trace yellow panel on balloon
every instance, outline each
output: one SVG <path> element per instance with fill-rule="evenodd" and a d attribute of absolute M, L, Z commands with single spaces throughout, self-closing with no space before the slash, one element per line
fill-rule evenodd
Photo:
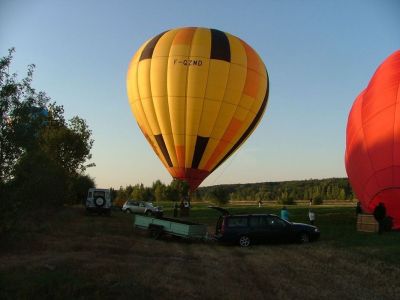
<path fill-rule="evenodd" d="M 168 62 L 168 58 L 166 57 L 157 57 L 159 58 L 155 58 L 151 59 L 150 76 L 150 82 L 152 97 L 161 97 L 166 96 L 168 95 L 167 88 L 167 76 L 164 75 L 167 73 Z"/>
<path fill-rule="evenodd" d="M 187 82 L 187 97 L 197 97 L 204 98 L 205 96 L 208 79 L 209 73 L 209 59 L 204 58 L 195 56 L 197 57 L 192 57 L 192 63 L 197 62 L 197 65 L 191 65 L 189 68 Z"/>
<path fill-rule="evenodd" d="M 153 100 L 154 108 L 157 118 L 159 124 L 160 130 L 163 135 L 168 134 L 172 134 L 171 124 L 169 110 L 168 97 L 166 96 L 164 97 L 153 97 Z"/>
<path fill-rule="evenodd" d="M 150 72 L 151 60 L 142 60 L 138 65 L 138 81 L 137 81 L 140 99 L 148 98 L 152 98 L 150 79 Z"/>
<path fill-rule="evenodd" d="M 197 98 L 187 97 L 186 112 L 187 113 L 186 118 L 186 134 L 189 135 L 197 135 L 200 123 L 202 113 L 203 109 L 203 102 L 204 102 L 203 98 Z"/>
<path fill-rule="evenodd" d="M 229 40 L 231 53 L 231 58 L 230 60 L 232 64 L 234 64 L 247 68 L 247 58 L 245 49 L 242 44 L 242 43 L 239 39 L 235 37 L 230 34 L 226 34 Z"/>
<path fill-rule="evenodd" d="M 255 100 L 254 98 L 249 96 L 245 94 L 243 94 L 239 103 L 239 105 L 242 109 L 243 108 L 247 110 L 250 110 Z"/>
<path fill-rule="evenodd" d="M 198 135 L 205 137 L 209 137 L 210 136 L 218 114 L 221 103 L 220 101 L 205 99 L 204 102 L 200 125 L 198 132 Z"/>
<path fill-rule="evenodd" d="M 225 61 L 212 59 L 210 62 L 208 79 L 205 98 L 210 99 L 222 101 L 224 95 L 229 73 L 229 63 Z"/>
<path fill-rule="evenodd" d="M 178 61 L 184 61 L 187 57 L 179 57 L 177 56 L 172 59 L 170 58 L 168 62 L 167 76 L 168 80 L 167 81 L 167 85 L 168 95 L 174 97 L 186 97 L 186 88 L 188 68 L 184 64 L 175 63 Z M 165 74 L 160 74 L 161 76 Z"/>
<path fill-rule="evenodd" d="M 211 135 L 212 138 L 217 139 L 221 139 L 229 125 L 233 117 L 236 110 L 237 106 L 229 103 L 222 102 L 221 109 L 220 107 L 220 112 L 213 128 Z"/>
<path fill-rule="evenodd" d="M 152 57 L 153 59 L 159 57 L 168 57 L 170 53 L 170 49 L 174 39 L 178 31 L 179 30 L 171 30 L 162 35 L 162 36 L 157 43 L 154 49 Z"/>
<path fill-rule="evenodd" d="M 127 92 L 129 99 L 129 103 L 133 103 L 134 101 L 138 101 L 140 100 L 138 88 L 136 83 L 133 79 L 127 81 Z M 131 76 L 132 78 L 134 77 L 132 76 Z M 137 77 L 133 78 L 136 79 L 136 78 Z"/>
<path fill-rule="evenodd" d="M 249 111 L 249 110 L 243 108 L 239 106 L 238 106 L 235 112 L 234 117 L 241 121 L 244 121 Z"/>
<path fill-rule="evenodd" d="M 227 102 L 237 105 L 239 103 L 245 85 L 247 72 L 247 69 L 241 66 L 231 64 L 230 67 L 228 80 L 224 96 L 224 101 Z"/>
<path fill-rule="evenodd" d="M 168 101 L 169 105 L 169 112 L 172 130 L 173 135 L 174 134 L 185 134 L 185 128 L 186 124 L 185 120 L 186 108 L 186 98 L 184 97 L 169 97 Z"/>
<path fill-rule="evenodd" d="M 153 135 L 153 133 L 147 120 L 145 113 L 144 113 L 141 101 L 136 101 L 131 104 L 132 113 L 133 112 L 135 117 L 143 130 L 144 130 L 146 134 L 151 135 Z"/>
<path fill-rule="evenodd" d="M 211 34 L 209 29 L 202 28 L 198 28 L 195 33 L 192 40 L 190 53 L 191 57 L 197 57 L 208 58 L 210 57 L 211 43 Z"/>
<path fill-rule="evenodd" d="M 157 135 L 161 133 L 158 122 L 155 112 L 153 103 L 152 98 L 146 98 L 141 101 L 144 113 L 152 131 L 153 135 Z"/>

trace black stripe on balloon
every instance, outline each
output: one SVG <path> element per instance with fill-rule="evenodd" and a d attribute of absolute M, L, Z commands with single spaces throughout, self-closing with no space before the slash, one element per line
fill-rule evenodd
<path fill-rule="evenodd" d="M 154 49 L 159 40 L 166 32 L 166 31 L 156 36 L 146 45 L 141 54 L 139 61 L 146 59 L 151 59 L 154 51 Z"/>
<path fill-rule="evenodd" d="M 267 75 L 267 87 L 266 94 L 265 94 L 263 102 L 257 114 L 252 122 L 248 128 L 233 147 L 231 149 L 224 157 L 213 169 L 211 172 L 221 165 L 243 142 L 246 138 L 252 131 L 259 121 L 265 109 L 268 102 L 269 92 L 269 81 L 268 72 Z"/>
<path fill-rule="evenodd" d="M 209 140 L 209 137 L 207 137 L 197 136 L 197 137 L 194 154 L 192 162 L 192 168 L 197 169 L 199 165 L 205 150 Z"/>
<path fill-rule="evenodd" d="M 229 40 L 225 33 L 221 31 L 215 29 L 211 29 L 211 50 L 210 59 L 214 59 L 223 60 L 229 62 L 230 62 L 231 58 L 230 45 Z"/>
<path fill-rule="evenodd" d="M 161 149 L 163 155 L 165 159 L 166 160 L 169 167 L 173 167 L 173 165 L 169 154 L 164 140 L 162 135 L 160 134 L 154 136 L 160 149 Z"/>

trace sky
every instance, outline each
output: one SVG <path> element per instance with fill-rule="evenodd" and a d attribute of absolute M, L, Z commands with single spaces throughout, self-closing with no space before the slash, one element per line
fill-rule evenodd
<path fill-rule="evenodd" d="M 86 120 L 93 133 L 92 161 L 97 165 L 86 172 L 94 178 L 98 187 L 118 187 L 140 183 L 149 186 L 158 179 L 167 184 L 171 183 L 171 177 L 150 147 L 139 129 L 130 109 L 126 92 L 126 74 L 129 62 L 136 50 L 148 39 L 168 29 L 188 26 L 214 28 L 228 32 L 244 40 L 256 50 L 266 65 L 270 81 L 269 101 L 265 114 L 257 128 L 243 146 L 203 182 L 202 186 L 235 183 L 243 183 L 337 177 L 345 177 L 344 156 L 347 118 L 353 102 L 358 94 L 365 88 L 376 69 L 386 57 L 400 48 L 400 1 L 396 0 L 274 1 L 210 1 L 206 0 L 186 1 L 72 0 L 68 1 L 52 0 L 0 0 L 0 56 L 6 56 L 9 48 L 16 47 L 12 68 L 21 78 L 25 75 L 28 65 L 34 63 L 36 67 L 33 84 L 35 88 L 46 92 L 51 99 L 64 107 L 67 119 L 77 115 Z"/>

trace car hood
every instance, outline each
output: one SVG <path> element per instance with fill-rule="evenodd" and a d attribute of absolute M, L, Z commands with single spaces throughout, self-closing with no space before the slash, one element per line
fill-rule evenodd
<path fill-rule="evenodd" d="M 315 226 L 307 224 L 301 223 L 297 223 L 293 222 L 292 224 L 296 229 L 300 229 L 310 231 L 315 231 L 315 230 L 319 231 L 319 229 Z"/>

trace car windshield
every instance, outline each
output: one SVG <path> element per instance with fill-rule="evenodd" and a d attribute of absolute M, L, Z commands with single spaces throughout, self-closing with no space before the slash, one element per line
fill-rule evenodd
<path fill-rule="evenodd" d="M 287 222 L 277 217 L 273 216 L 269 216 L 268 218 L 267 216 L 267 221 L 268 225 L 277 228 L 282 228 L 286 226 L 287 224 Z"/>

